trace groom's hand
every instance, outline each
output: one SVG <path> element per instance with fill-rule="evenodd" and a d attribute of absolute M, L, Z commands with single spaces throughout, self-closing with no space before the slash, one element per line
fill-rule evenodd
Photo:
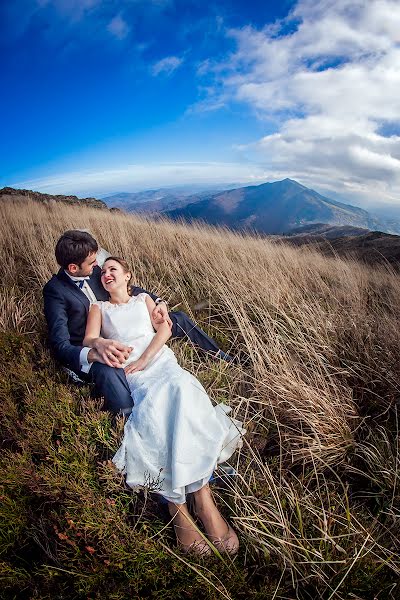
<path fill-rule="evenodd" d="M 158 325 L 164 322 L 167 322 L 170 328 L 172 328 L 172 322 L 170 318 L 168 313 L 168 309 L 165 303 L 164 302 L 160 302 L 154 309 L 152 313 L 152 319 L 154 323 Z"/>
<path fill-rule="evenodd" d="M 115 368 L 122 368 L 122 365 L 130 354 L 133 348 L 125 345 L 115 340 L 110 339 L 98 338 L 94 344 L 94 349 L 98 356 L 98 361 Z"/>

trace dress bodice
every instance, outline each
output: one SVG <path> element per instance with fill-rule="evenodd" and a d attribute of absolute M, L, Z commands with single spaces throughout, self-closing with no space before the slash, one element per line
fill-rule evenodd
<path fill-rule="evenodd" d="M 127 303 L 121 304 L 113 304 L 107 301 L 97 302 L 96 304 L 100 307 L 102 317 L 101 334 L 103 337 L 120 341 L 122 343 L 133 347 L 133 351 L 129 357 L 127 363 L 137 359 L 149 345 L 155 334 L 145 300 L 147 295 L 142 293 L 137 296 L 132 296 Z"/>

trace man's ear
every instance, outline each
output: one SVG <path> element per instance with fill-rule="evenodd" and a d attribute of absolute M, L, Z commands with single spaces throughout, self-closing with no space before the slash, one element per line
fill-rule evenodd
<path fill-rule="evenodd" d="M 73 263 L 70 263 L 67 268 L 67 269 L 70 274 L 74 276 L 79 269 L 79 266 Z"/>

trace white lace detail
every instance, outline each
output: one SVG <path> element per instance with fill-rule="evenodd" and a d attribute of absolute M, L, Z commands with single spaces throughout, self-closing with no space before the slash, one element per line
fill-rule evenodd
<path fill-rule="evenodd" d="M 104 307 L 105 311 L 110 309 L 113 310 L 116 308 L 123 308 L 128 306 L 133 303 L 140 302 L 145 303 L 146 297 L 149 295 L 146 293 L 141 293 L 135 296 L 131 296 L 128 301 L 120 304 L 118 303 L 113 303 L 109 301 L 99 301 L 95 303 L 101 308 Z"/>
<path fill-rule="evenodd" d="M 135 296 L 133 297 L 142 302 L 145 302 L 147 297 L 151 297 L 146 292 L 142 292 Z"/>

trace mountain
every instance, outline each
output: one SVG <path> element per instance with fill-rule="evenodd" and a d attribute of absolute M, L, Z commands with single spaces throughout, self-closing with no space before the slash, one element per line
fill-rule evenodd
<path fill-rule="evenodd" d="M 44 203 L 55 202 L 60 202 L 72 205 L 76 205 L 78 204 L 93 208 L 108 209 L 107 204 L 103 201 L 92 197 L 90 198 L 78 198 L 77 196 L 67 195 L 69 196 L 47 194 L 24 189 L 18 189 L 9 187 L 0 188 L 0 199 L 9 200 L 11 199 L 16 201 L 28 198 L 35 201 Z"/>
<path fill-rule="evenodd" d="M 174 219 L 182 218 L 186 220 L 200 219 L 210 224 L 227 226 L 236 229 L 250 229 L 269 234 L 288 232 L 295 228 L 304 224 L 323 223 L 340 226 L 346 225 L 368 229 L 377 229 L 380 220 L 374 218 L 365 210 L 330 199 L 290 179 L 286 179 L 281 181 L 246 187 L 209 194 L 201 199 L 197 198 L 192 203 L 190 197 L 186 206 L 176 208 L 163 212 L 168 216 Z"/>
<path fill-rule="evenodd" d="M 253 230 L 268 234 L 287 234 L 299 227 L 322 224 L 334 227 L 348 227 L 364 230 L 353 233 L 358 234 L 371 230 L 378 230 L 394 234 L 400 233 L 400 218 L 396 218 L 397 214 L 373 214 L 364 209 L 329 198 L 290 179 L 251 186 L 240 186 L 232 184 L 224 187 L 215 185 L 205 190 L 200 185 L 182 186 L 154 189 L 131 193 L 124 192 L 102 198 L 111 207 L 118 207 L 130 212 L 145 213 L 153 215 L 165 215 L 170 218 L 188 220 L 198 219 L 210 224 L 226 226 L 235 229 Z M 330 232 L 332 237 L 337 237 L 338 230 Z M 353 235 L 350 230 L 342 235 Z"/>

